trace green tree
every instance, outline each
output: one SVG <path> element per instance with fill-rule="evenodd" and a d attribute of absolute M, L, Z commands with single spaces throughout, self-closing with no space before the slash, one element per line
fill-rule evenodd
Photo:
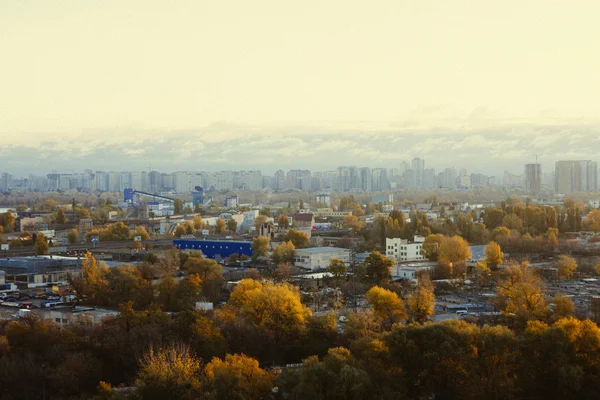
<path fill-rule="evenodd" d="M 376 251 L 369 254 L 365 260 L 366 271 L 367 277 L 371 283 L 378 284 L 384 282 L 389 282 L 391 279 L 391 268 L 394 264 L 394 261 L 386 257 L 382 254 Z"/>

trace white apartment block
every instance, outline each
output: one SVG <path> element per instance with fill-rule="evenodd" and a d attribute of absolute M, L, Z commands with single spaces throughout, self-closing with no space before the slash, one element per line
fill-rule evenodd
<path fill-rule="evenodd" d="M 407 240 L 398 238 L 386 238 L 386 256 L 393 258 L 396 262 L 405 261 L 415 261 L 424 260 L 425 258 L 421 253 L 422 242 L 411 243 Z"/>

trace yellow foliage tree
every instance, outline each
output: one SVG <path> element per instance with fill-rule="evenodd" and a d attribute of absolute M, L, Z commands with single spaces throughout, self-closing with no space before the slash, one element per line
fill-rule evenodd
<path fill-rule="evenodd" d="M 577 268 L 577 264 L 575 260 L 571 257 L 564 255 L 560 255 L 557 262 L 554 267 L 557 268 L 558 276 L 559 279 L 567 279 L 571 277 Z"/>
<path fill-rule="evenodd" d="M 244 284 L 238 284 L 232 292 L 230 305 L 241 319 L 252 328 L 256 329 L 274 340 L 291 335 L 296 335 L 304 331 L 308 319 L 311 315 L 310 310 L 301 303 L 298 288 L 286 283 L 278 284 L 266 283 L 262 284 L 249 279 L 243 279 Z"/>
<path fill-rule="evenodd" d="M 404 304 L 397 294 L 391 291 L 378 286 L 374 286 L 366 293 L 365 298 L 369 304 L 373 307 L 374 314 L 381 319 L 383 326 L 389 329 L 395 323 L 400 322 L 406 319 L 406 314 Z"/>
<path fill-rule="evenodd" d="M 486 256 L 485 262 L 488 267 L 492 270 L 496 269 L 502 264 L 503 260 L 503 253 L 501 249 L 500 245 L 493 241 L 492 241 L 485 247 L 484 252 Z"/>
<path fill-rule="evenodd" d="M 200 361 L 194 357 L 186 346 L 172 346 L 156 350 L 150 349 L 140 361 L 141 367 L 136 380 L 139 395 L 145 399 L 164 399 L 168 398 L 189 399 L 200 397 L 201 377 L 201 366 Z"/>
<path fill-rule="evenodd" d="M 408 296 L 406 302 L 410 321 L 422 323 L 428 320 L 430 316 L 434 314 L 435 297 L 432 283 L 428 276 L 424 275 L 418 278 L 418 282 L 416 290 Z"/>
<path fill-rule="evenodd" d="M 293 260 L 295 248 L 294 244 L 290 241 L 285 241 L 274 248 L 272 255 L 273 262 L 277 265 L 281 263 L 291 263 Z"/>
<path fill-rule="evenodd" d="M 546 309 L 546 303 L 542 291 L 542 281 L 535 271 L 529 267 L 529 263 L 525 261 L 520 264 L 513 264 L 506 268 L 504 278 L 499 281 L 497 285 L 497 294 L 496 303 L 503 312 L 507 314 L 515 314 L 526 319 L 536 318 L 545 313 Z"/>
<path fill-rule="evenodd" d="M 206 382 L 205 392 L 208 398 L 223 399 L 255 399 L 264 398 L 270 394 L 274 381 L 274 375 L 260 368 L 257 360 L 242 354 L 227 354 L 224 360 L 218 358 L 214 358 L 205 366 Z"/>
<path fill-rule="evenodd" d="M 35 244 L 36 255 L 45 255 L 49 253 L 49 245 L 48 245 L 46 237 L 40 232 L 38 232 Z"/>

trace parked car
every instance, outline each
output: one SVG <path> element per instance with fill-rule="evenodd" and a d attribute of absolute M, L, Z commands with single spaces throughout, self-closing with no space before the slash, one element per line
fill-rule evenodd
<path fill-rule="evenodd" d="M 13 297 L 8 297 L 4 299 L 7 302 L 16 302 L 17 300 L 17 298 Z"/>
<path fill-rule="evenodd" d="M 23 297 L 18 297 L 20 298 L 17 300 L 22 301 L 30 300 L 30 297 L 28 296 L 21 296 Z"/>

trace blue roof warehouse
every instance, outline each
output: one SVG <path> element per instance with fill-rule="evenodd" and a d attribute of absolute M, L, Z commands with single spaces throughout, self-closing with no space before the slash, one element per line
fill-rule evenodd
<path fill-rule="evenodd" d="M 204 257 L 214 259 L 218 261 L 222 259 L 230 257 L 233 254 L 241 255 L 252 256 L 252 251 L 251 242 L 245 241 L 223 240 L 193 240 L 182 239 L 173 241 L 174 246 L 180 250 L 198 250 L 203 253 Z"/>

